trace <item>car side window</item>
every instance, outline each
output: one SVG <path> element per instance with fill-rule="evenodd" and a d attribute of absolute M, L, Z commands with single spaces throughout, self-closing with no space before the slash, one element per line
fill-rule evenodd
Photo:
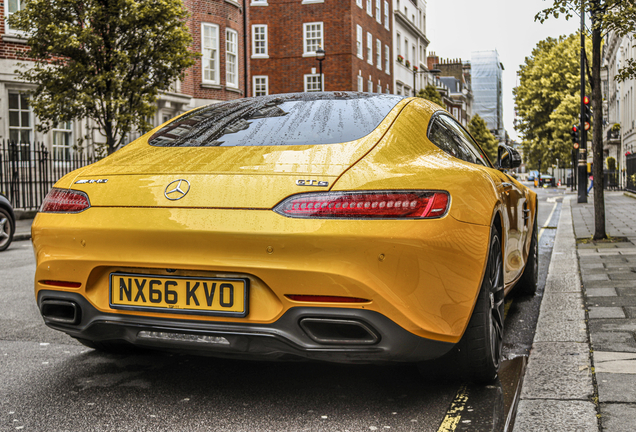
<path fill-rule="evenodd" d="M 462 160 L 473 163 L 477 163 L 475 155 L 468 149 L 460 135 L 445 121 L 444 116 L 436 116 L 429 130 L 428 139 L 442 150 L 451 155 Z"/>
<path fill-rule="evenodd" d="M 470 162 L 482 165 L 488 165 L 487 161 L 488 159 L 466 130 L 457 122 L 453 118 L 441 114 L 440 119 L 452 132 L 458 136 L 466 150 L 472 155 L 472 160 L 467 160 Z"/>

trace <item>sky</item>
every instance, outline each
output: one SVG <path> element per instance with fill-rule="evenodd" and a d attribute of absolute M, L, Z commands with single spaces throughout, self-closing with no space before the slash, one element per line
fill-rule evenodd
<path fill-rule="evenodd" d="M 578 17 L 568 20 L 551 18 L 543 24 L 534 21 L 534 15 L 543 9 L 552 6 L 552 0 L 426 0 L 426 35 L 430 42 L 428 49 L 429 54 L 433 52 L 442 59 L 455 59 L 470 60 L 472 51 L 497 50 L 505 69 L 503 73 L 503 95 L 504 125 L 511 138 L 517 141 L 518 137 L 513 127 L 514 115 L 514 102 L 512 90 L 518 84 L 517 72 L 538 42 L 548 37 L 557 37 L 561 35 L 568 35 L 577 31 L 581 23 Z"/>

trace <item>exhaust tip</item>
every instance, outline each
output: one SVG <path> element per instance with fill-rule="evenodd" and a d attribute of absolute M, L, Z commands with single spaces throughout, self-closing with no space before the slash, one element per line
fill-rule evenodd
<path fill-rule="evenodd" d="M 45 320 L 52 322 L 64 324 L 75 324 L 79 323 L 81 316 L 81 309 L 77 304 L 71 301 L 59 300 L 49 300 L 43 300 L 41 304 L 41 313 Z"/>
<path fill-rule="evenodd" d="M 354 345 L 372 345 L 378 343 L 380 339 L 379 335 L 368 325 L 360 321 L 343 319 L 315 318 L 304 318 L 300 320 L 300 326 L 309 337 L 318 343 L 325 344 Z"/>

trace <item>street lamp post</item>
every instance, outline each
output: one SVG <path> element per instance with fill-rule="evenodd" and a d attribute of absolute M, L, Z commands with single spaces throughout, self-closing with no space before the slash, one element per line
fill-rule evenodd
<path fill-rule="evenodd" d="M 318 60 L 319 64 L 319 73 L 320 91 L 324 91 L 323 85 L 323 81 L 322 76 L 323 76 L 322 71 L 322 62 L 324 61 L 326 52 L 321 48 L 323 47 L 319 47 L 316 51 L 316 60 Z"/>

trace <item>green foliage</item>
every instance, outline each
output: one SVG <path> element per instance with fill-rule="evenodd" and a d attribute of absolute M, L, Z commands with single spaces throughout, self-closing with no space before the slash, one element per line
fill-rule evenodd
<path fill-rule="evenodd" d="M 446 108 L 441 96 L 434 85 L 428 84 L 425 88 L 420 90 L 417 95 L 417 96 L 428 100 L 433 102 L 437 104 L 441 107 Z"/>
<path fill-rule="evenodd" d="M 580 107 L 580 35 L 574 34 L 567 37 L 562 36 L 558 39 L 550 38 L 539 42 L 518 72 L 520 84 L 513 92 L 519 121 L 515 127 L 523 138 L 524 159 L 530 169 L 537 169 L 539 158 L 545 163 L 555 164 L 557 159 L 567 165 L 571 160 L 572 143 L 570 132 L 573 125 L 578 123 Z"/>
<path fill-rule="evenodd" d="M 630 35 L 636 32 L 636 5 L 634 1 L 620 0 L 587 0 L 585 3 L 585 9 L 588 14 L 588 24 L 590 15 L 593 17 L 591 27 L 593 29 L 597 29 L 606 34 L 610 32 L 615 32 L 620 36 L 625 36 Z M 574 18 L 578 19 L 581 8 L 581 0 L 552 0 L 553 6 L 545 9 L 536 15 L 535 19 L 543 23 L 547 18 L 563 16 L 567 19 Z M 622 82 L 626 80 L 636 78 L 636 60 L 632 59 L 627 59 L 617 73 L 617 81 Z"/>
<path fill-rule="evenodd" d="M 496 161 L 498 148 L 498 141 L 488 128 L 486 122 L 478 114 L 474 114 L 471 119 L 468 125 L 468 129 L 470 133 L 486 153 L 493 164 Z"/>
<path fill-rule="evenodd" d="M 607 169 L 611 171 L 615 171 L 616 169 L 616 160 L 615 158 L 610 156 L 611 157 L 607 157 L 606 160 Z"/>
<path fill-rule="evenodd" d="M 41 122 L 38 128 L 42 131 L 48 131 L 59 122 L 85 118 L 94 119 L 106 139 L 107 150 L 110 154 L 121 145 L 127 133 L 135 127 L 143 131 L 150 129 L 145 119 L 155 113 L 155 104 L 159 91 L 168 89 L 175 80 L 182 77 L 185 69 L 193 65 L 196 54 L 190 50 L 192 40 L 185 23 L 187 15 L 181 0 L 29 0 L 23 3 L 23 9 L 9 17 L 11 27 L 26 31 L 29 49 L 24 56 L 31 61 L 16 71 L 23 80 L 38 84 L 31 97 L 32 108 Z"/>

